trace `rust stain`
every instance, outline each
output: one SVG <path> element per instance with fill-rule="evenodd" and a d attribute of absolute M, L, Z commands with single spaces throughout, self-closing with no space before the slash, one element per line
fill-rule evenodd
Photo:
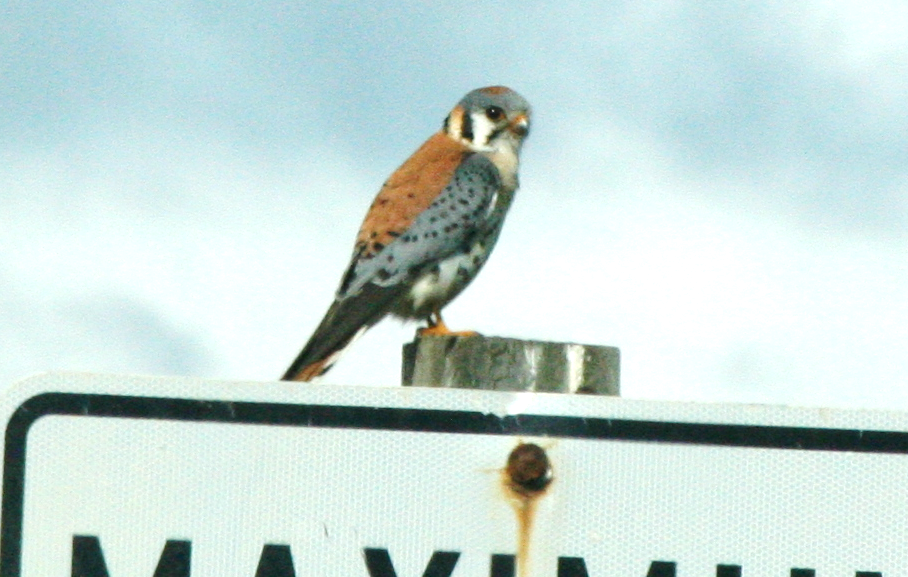
<path fill-rule="evenodd" d="M 517 543 L 517 558 L 518 576 L 527 577 L 528 571 L 532 528 L 538 503 L 541 497 L 544 496 L 553 479 L 550 461 L 544 449 L 538 445 L 531 443 L 520 443 L 509 454 L 506 466 L 502 471 L 503 484 L 509 496 L 516 515 L 518 528 Z"/>

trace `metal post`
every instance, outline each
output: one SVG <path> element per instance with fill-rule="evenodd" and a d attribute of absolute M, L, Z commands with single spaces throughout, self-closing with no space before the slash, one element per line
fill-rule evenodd
<path fill-rule="evenodd" d="M 483 389 L 487 390 L 580 393 L 619 396 L 620 355 L 619 348 L 578 344 L 531 341 L 477 335 L 468 337 L 452 336 L 417 336 L 413 342 L 403 345 L 403 385 L 408 386 L 421 386 Z"/>

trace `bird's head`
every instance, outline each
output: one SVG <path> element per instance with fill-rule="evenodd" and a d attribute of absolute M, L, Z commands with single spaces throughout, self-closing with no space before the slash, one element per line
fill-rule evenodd
<path fill-rule="evenodd" d="M 501 86 L 492 86 L 471 91 L 458 103 L 445 120 L 443 130 L 449 136 L 477 152 L 508 151 L 518 152 L 524 139 L 529 134 L 530 120 L 530 106 L 524 98 L 509 88 Z"/>

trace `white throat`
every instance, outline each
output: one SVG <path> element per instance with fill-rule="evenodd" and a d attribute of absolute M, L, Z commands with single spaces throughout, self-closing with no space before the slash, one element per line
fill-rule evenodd
<path fill-rule="evenodd" d="M 518 157 L 520 141 L 515 135 L 508 130 L 501 131 L 490 141 L 492 136 L 496 129 L 495 124 L 482 113 L 478 112 L 471 115 L 473 134 L 472 142 L 464 141 L 471 149 L 488 157 L 497 167 L 505 189 L 514 191 L 517 187 L 517 174 L 519 163 Z"/>
<path fill-rule="evenodd" d="M 470 147 L 477 151 L 492 152 L 496 147 L 494 142 L 490 143 L 489 141 L 496 127 L 494 123 L 482 112 L 475 112 L 470 114 L 473 137 L 470 143 Z"/>

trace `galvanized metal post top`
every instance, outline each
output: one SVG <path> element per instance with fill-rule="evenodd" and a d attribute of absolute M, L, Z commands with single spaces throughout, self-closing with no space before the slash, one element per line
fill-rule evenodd
<path fill-rule="evenodd" d="M 615 347 L 523 340 L 478 335 L 469 337 L 455 336 L 417 336 L 413 342 L 403 346 L 403 385 L 410 386 L 448 387 L 509 391 L 525 391 L 596 394 L 618 396 L 620 387 L 620 350 Z"/>

